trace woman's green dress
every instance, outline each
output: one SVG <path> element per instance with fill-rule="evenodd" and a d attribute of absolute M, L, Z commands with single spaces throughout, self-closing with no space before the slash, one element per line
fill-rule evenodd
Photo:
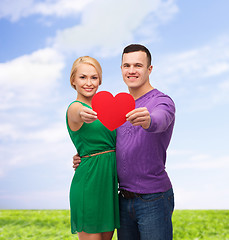
<path fill-rule="evenodd" d="M 81 158 L 81 162 L 76 170 L 71 184 L 70 191 L 71 228 L 72 234 L 83 231 L 89 233 L 95 233 L 112 231 L 116 228 L 120 228 L 119 217 L 118 192 L 118 186 L 116 166 L 116 156 L 115 151 L 94 156 Z M 67 115 L 66 117 L 67 127 L 72 141 L 76 148 L 79 155 L 82 156 L 87 156 L 96 153 L 103 152 L 109 150 L 114 150 L 116 145 L 116 131 L 110 131 L 105 127 L 102 124 L 99 120 L 97 120 L 90 124 L 84 123 L 78 131 L 72 131 L 68 124 Z M 83 105 L 90 108 L 87 104 L 80 102 Z"/>

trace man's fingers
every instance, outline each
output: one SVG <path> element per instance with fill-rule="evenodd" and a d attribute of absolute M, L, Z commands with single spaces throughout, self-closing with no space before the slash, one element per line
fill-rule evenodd
<path fill-rule="evenodd" d="M 127 121 L 133 121 L 135 119 L 139 118 L 143 118 L 147 116 L 147 112 L 137 112 L 139 113 L 135 113 L 131 115 L 127 118 Z"/>
<path fill-rule="evenodd" d="M 147 108 L 145 107 L 140 107 L 142 108 L 137 108 L 133 110 L 126 114 L 126 117 L 128 117 L 136 113 L 138 113 L 146 111 L 148 112 Z"/>
<path fill-rule="evenodd" d="M 81 159 L 79 155 L 78 154 L 73 156 L 73 160 L 80 160 Z"/>
<path fill-rule="evenodd" d="M 141 126 L 145 123 L 143 122 L 136 122 L 138 123 L 134 123 L 131 125 L 136 126 Z"/>
<path fill-rule="evenodd" d="M 79 159 L 75 159 L 77 160 L 73 160 L 73 163 L 74 165 L 82 163 L 81 162 L 81 160 Z"/>
<path fill-rule="evenodd" d="M 78 153 L 77 154 L 73 156 L 73 166 L 72 166 L 74 169 L 75 171 L 77 169 L 81 162 L 81 159 Z"/>
<path fill-rule="evenodd" d="M 130 122 L 133 126 L 141 126 L 145 129 L 146 129 L 150 126 L 151 118 L 148 109 L 145 107 L 141 107 L 143 108 L 137 108 L 133 110 L 126 115 L 127 119 L 126 120 Z"/>
<path fill-rule="evenodd" d="M 144 123 L 146 121 L 145 117 L 138 117 L 138 118 L 131 120 L 130 123 L 134 125 L 135 124 L 140 123 Z"/>
<path fill-rule="evenodd" d="M 133 110 L 126 115 L 127 121 L 129 121 L 135 118 L 143 116 L 147 116 L 149 113 L 147 109 L 148 108 L 142 107 L 144 108 L 138 108 Z"/>
<path fill-rule="evenodd" d="M 133 110 L 126 114 L 126 117 L 129 117 L 137 113 L 143 112 L 146 108 L 137 108 Z"/>
<path fill-rule="evenodd" d="M 136 109 L 133 110 L 126 114 L 126 118 L 127 118 L 132 115 L 138 110 Z"/>
<path fill-rule="evenodd" d="M 76 170 L 78 168 L 79 164 L 75 165 L 73 165 L 74 170 Z"/>

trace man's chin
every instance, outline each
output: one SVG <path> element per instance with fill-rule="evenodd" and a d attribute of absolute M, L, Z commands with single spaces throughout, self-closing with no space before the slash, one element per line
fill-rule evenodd
<path fill-rule="evenodd" d="M 129 83 L 127 84 L 128 88 L 132 88 L 130 89 L 134 88 L 132 89 L 139 88 L 139 84 L 135 83 Z"/>

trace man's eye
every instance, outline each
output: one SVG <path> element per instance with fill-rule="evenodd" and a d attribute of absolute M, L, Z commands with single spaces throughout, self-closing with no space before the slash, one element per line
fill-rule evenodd
<path fill-rule="evenodd" d="M 81 79 L 85 79 L 85 77 L 84 76 L 80 76 Z"/>

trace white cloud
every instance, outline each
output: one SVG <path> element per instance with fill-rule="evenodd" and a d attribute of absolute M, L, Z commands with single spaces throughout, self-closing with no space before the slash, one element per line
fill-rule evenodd
<path fill-rule="evenodd" d="M 167 163 L 167 169 L 172 182 L 175 196 L 175 209 L 228 209 L 228 199 L 229 195 L 227 191 L 225 191 L 226 185 L 229 180 L 228 174 L 229 166 L 229 155 L 212 155 L 210 150 L 206 152 L 200 153 L 190 150 L 180 149 L 172 149 L 168 152 L 169 160 Z M 218 196 L 222 196 L 219 199 Z"/>
<path fill-rule="evenodd" d="M 204 81 L 206 79 L 224 74 L 229 72 L 229 36 L 224 37 L 216 39 L 208 44 L 199 48 L 189 50 L 184 52 L 166 55 L 162 57 L 158 56 L 158 62 L 155 68 L 155 77 L 159 82 L 163 80 L 164 83 L 170 85 L 175 84 L 177 85 L 182 83 L 183 84 L 189 82 L 193 84 L 200 81 L 200 80 Z"/>
<path fill-rule="evenodd" d="M 170 91 L 173 96 L 178 100 L 180 97 L 180 102 L 182 102 L 183 111 L 187 111 L 191 112 L 212 109 L 218 105 L 227 104 L 229 103 L 229 57 L 229 36 L 227 35 L 218 38 L 201 47 L 195 49 L 191 49 L 183 52 L 164 55 L 165 56 L 158 56 L 151 78 L 153 85 L 166 92 Z"/>
<path fill-rule="evenodd" d="M 49 15 L 55 15 L 58 17 L 64 17 L 73 15 L 81 11 L 90 3 L 94 1 L 95 0 L 64 0 L 50 1 L 46 0 L 45 2 L 42 2 L 35 4 L 33 13 L 38 13 L 42 15 L 48 16 Z"/>
<path fill-rule="evenodd" d="M 228 209 L 228 201 L 229 195 L 227 191 L 225 191 L 225 188 L 222 188 L 218 186 L 214 186 L 209 183 L 202 184 L 201 182 L 201 187 L 197 188 L 196 186 L 193 186 L 193 188 L 183 187 L 174 187 L 175 203 L 175 209 Z"/>
<path fill-rule="evenodd" d="M 142 0 L 140 4 L 139 1 L 135 0 L 131 2 L 128 0 L 119 0 L 115 1 L 111 0 L 103 1 L 105 0 L 100 0 L 92 3 L 82 12 L 82 23 L 76 26 L 58 32 L 57 37 L 53 41 L 54 46 L 63 51 L 76 52 L 79 54 L 85 54 L 85 52 L 92 52 L 98 56 L 106 57 L 107 56 L 112 56 L 120 54 L 120 49 L 126 44 L 134 41 L 136 35 L 143 35 L 139 38 L 145 41 L 145 37 L 148 37 L 148 32 L 150 32 L 150 36 L 157 35 L 157 27 L 171 19 L 178 10 L 176 5 L 173 0 L 164 1 L 158 0 Z"/>
<path fill-rule="evenodd" d="M 180 150 L 174 149 L 170 149 L 167 151 L 169 156 L 175 156 L 173 157 L 180 156 L 181 156 L 193 154 L 193 152 L 189 150 Z"/>
<path fill-rule="evenodd" d="M 0 132 L 1 140 L 6 139 L 4 138 L 17 139 L 17 137 L 15 135 L 15 129 L 13 125 L 8 123 L 0 123 Z"/>
<path fill-rule="evenodd" d="M 5 18 L 9 19 L 14 22 L 19 20 L 22 18 L 37 14 L 38 15 L 44 16 L 48 16 L 65 17 L 73 16 L 77 13 L 81 12 L 86 6 L 94 0 L 47 0 L 43 1 L 27 0 L 11 0 L 9 5 L 9 0 L 1 0 L 0 3 L 0 18 Z"/>
<path fill-rule="evenodd" d="M 57 122 L 53 123 L 52 126 L 48 127 L 49 128 L 44 128 L 41 130 L 36 131 L 34 132 L 30 132 L 26 137 L 27 140 L 32 141 L 41 141 L 44 143 L 55 143 L 64 142 L 64 141 L 69 139 L 65 122 L 64 121 L 59 123 Z M 63 114 L 64 116 L 64 113 Z"/>
<path fill-rule="evenodd" d="M 169 169 L 173 170 L 188 169 L 202 170 L 221 169 L 225 169 L 229 168 L 229 155 L 223 156 L 215 156 L 204 153 L 196 153 L 192 151 L 184 150 L 171 150 L 167 152 L 170 157 L 170 161 L 167 164 Z"/>
<path fill-rule="evenodd" d="M 0 169 L 0 178 L 4 177 L 5 173 L 4 173 L 3 169 Z"/>
<path fill-rule="evenodd" d="M 8 18 L 12 21 L 15 21 L 19 19 L 28 15 L 28 13 L 29 9 L 33 7 L 33 0 L 20 0 L 22 1 L 13 0 L 9 2 L 8 0 L 1 0 L 0 3 L 0 18 Z"/>
<path fill-rule="evenodd" d="M 29 55 L 25 55 L 17 58 L 5 63 L 0 63 L 0 85 L 1 89 L 0 102 L 0 109 L 6 109 L 19 104 L 23 106 L 35 104 L 40 100 L 44 99 L 46 93 L 50 91 L 52 86 L 53 90 L 58 80 L 61 76 L 61 73 L 65 65 L 63 58 L 63 56 L 53 49 L 49 48 L 36 51 Z"/>
<path fill-rule="evenodd" d="M 6 193 L 1 193 L 0 202 L 1 206 L 5 209 L 69 209 L 69 190 L 67 185 L 65 189 L 55 190 L 49 189 L 51 190 L 43 191 L 36 191 L 24 192 L 20 194 Z"/>
<path fill-rule="evenodd" d="M 229 156 L 218 157 L 217 159 L 207 155 L 197 155 L 195 156 L 190 157 L 192 158 L 187 158 L 186 162 L 184 162 L 176 164 L 173 165 L 172 168 L 179 169 L 205 169 L 203 170 L 210 169 L 219 169 L 224 168 L 222 169 L 229 168 Z"/>
<path fill-rule="evenodd" d="M 0 83 L 5 85 L 17 87 L 27 87 L 27 86 L 35 88 L 43 88 L 54 83 L 61 75 L 61 71 L 64 66 L 63 58 L 58 52 L 53 49 L 49 48 L 45 48 L 34 52 L 32 54 L 19 57 L 8 62 L 0 64 Z"/>
<path fill-rule="evenodd" d="M 228 99 L 229 93 L 229 75 L 227 79 L 228 80 L 225 80 L 219 83 L 215 90 L 214 94 L 212 96 L 212 98 L 211 98 L 214 105 L 225 103 L 229 103 L 229 97 Z"/>
<path fill-rule="evenodd" d="M 54 93 L 57 88 L 59 79 L 62 75 L 62 71 L 65 65 L 63 56 L 52 48 L 46 48 L 34 52 L 29 55 L 22 56 L 5 63 L 0 63 L 0 88 L 1 86 L 0 103 L 1 116 L 0 123 L 0 137 L 2 142 L 1 153 L 1 163 L 0 176 L 4 177 L 11 168 L 39 164 L 48 159 L 46 157 L 54 155 L 56 145 L 61 149 L 62 144 L 66 137 L 63 133 L 65 128 L 58 124 L 59 118 L 59 110 L 54 109 L 59 107 L 54 104 L 55 100 Z M 63 124 L 64 126 L 64 117 Z"/>
<path fill-rule="evenodd" d="M 22 170 L 26 168 L 30 168 L 31 169 L 40 167 L 41 169 L 43 168 L 58 171 L 72 171 L 72 157 L 76 152 L 75 148 L 70 139 L 67 133 L 67 131 L 56 139 L 54 138 L 57 136 L 48 136 L 44 134 L 38 135 L 38 130 L 34 132 L 35 137 L 33 139 L 31 138 L 32 132 L 29 133 L 28 136 L 23 136 L 23 133 L 21 135 L 21 140 L 19 139 L 15 141 L 11 139 L 0 147 L 1 154 L 0 163 L 0 178 L 8 178 L 10 173 L 18 169 Z M 25 131 L 24 135 L 28 135 Z M 50 176 L 54 174 L 52 171 Z M 66 129 L 63 126 L 62 129 Z M 58 129 L 55 130 L 58 132 Z M 53 138 L 53 140 L 49 139 Z"/>

